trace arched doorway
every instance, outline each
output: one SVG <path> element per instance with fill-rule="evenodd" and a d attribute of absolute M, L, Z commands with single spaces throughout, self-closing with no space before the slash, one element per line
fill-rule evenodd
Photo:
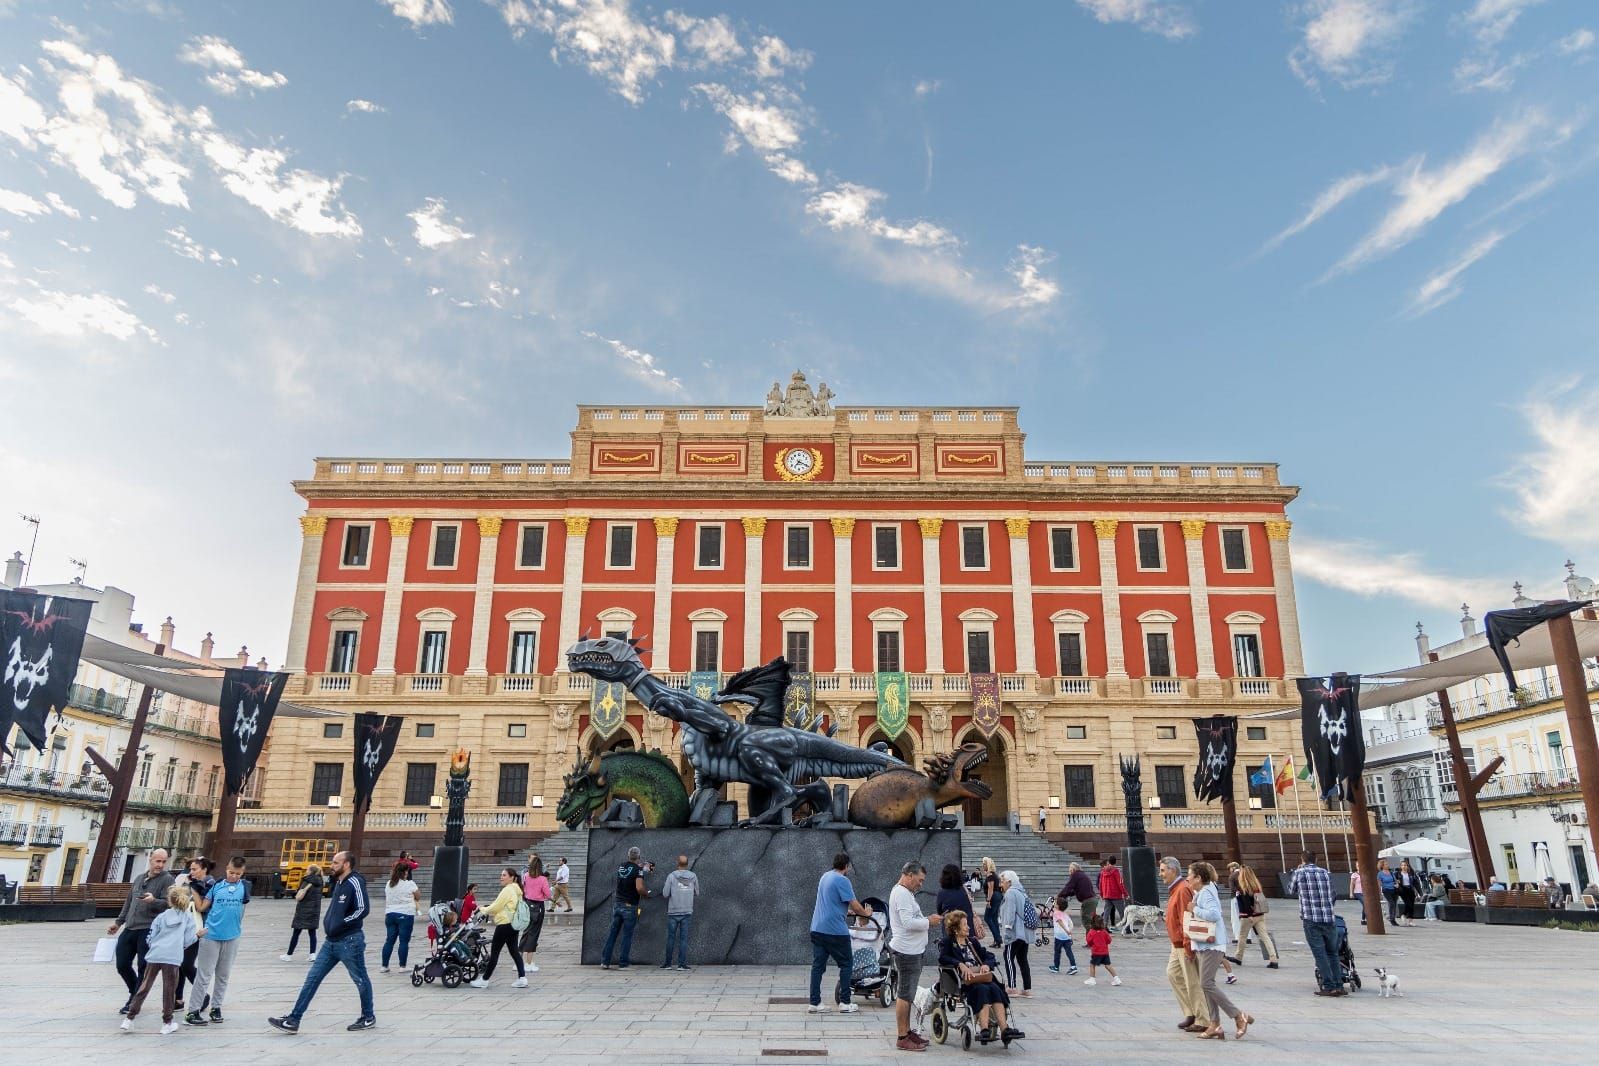
<path fill-rule="evenodd" d="M 879 729 L 874 728 L 861 746 L 868 748 L 880 743 L 886 745 L 894 756 L 907 765 L 914 765 L 915 752 L 908 735 L 903 732 L 898 738 L 891 740 Z"/>
<path fill-rule="evenodd" d="M 1003 732 L 986 739 L 976 729 L 967 732 L 956 742 L 957 746 L 968 744 L 980 744 L 987 748 L 988 758 L 981 766 L 968 775 L 969 779 L 984 782 L 991 790 L 991 796 L 984 800 L 970 799 L 963 801 L 962 808 L 966 826 L 1006 826 L 1012 806 L 1009 784 L 1009 766 L 1007 742 Z"/>

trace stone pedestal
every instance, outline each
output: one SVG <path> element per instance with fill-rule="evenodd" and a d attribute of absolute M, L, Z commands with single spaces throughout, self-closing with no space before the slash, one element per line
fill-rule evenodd
<path fill-rule="evenodd" d="M 468 847 L 464 845 L 457 846 L 443 845 L 434 848 L 434 867 L 430 902 L 434 904 L 461 898 L 467 885 L 470 860 Z"/>
<path fill-rule="evenodd" d="M 1134 904 L 1163 907 L 1164 897 L 1157 872 L 1157 861 L 1154 848 L 1146 847 L 1127 847 L 1122 849 L 1122 863 L 1129 896 Z"/>
<path fill-rule="evenodd" d="M 917 899 L 925 914 L 934 915 L 939 873 L 945 864 L 960 864 L 960 833 L 955 830 L 918 830 L 730 828 L 689 828 L 675 829 L 591 829 L 589 834 L 582 963 L 598 965 L 612 916 L 616 874 L 632 846 L 656 867 L 644 880 L 654 896 L 644 901 L 633 939 L 631 961 L 636 966 L 658 966 L 664 957 L 666 903 L 658 893 L 680 854 L 685 854 L 702 887 L 692 920 L 689 965 L 809 965 L 812 956 L 809 932 L 818 882 L 839 850 L 852 856 L 851 878 L 858 900 L 873 896 L 886 901 L 904 863 L 916 859 L 928 869 L 928 877 Z M 940 930 L 929 930 L 928 960 L 935 959 Z"/>

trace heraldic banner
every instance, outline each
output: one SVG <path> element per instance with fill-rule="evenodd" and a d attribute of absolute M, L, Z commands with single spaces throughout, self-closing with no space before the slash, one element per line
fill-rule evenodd
<path fill-rule="evenodd" d="M 973 707 L 974 723 L 985 739 L 991 738 L 1001 725 L 1000 677 L 995 673 L 969 674 L 970 691 Z"/>
<path fill-rule="evenodd" d="M 814 723 L 812 712 L 814 693 L 814 676 L 811 672 L 792 673 L 790 684 L 784 695 L 784 723 L 789 726 L 801 729 L 809 729 Z"/>
<path fill-rule="evenodd" d="M 598 738 L 608 740 L 625 722 L 626 686 L 621 682 L 607 682 L 596 679 L 593 683 L 591 702 L 591 722 Z"/>
<path fill-rule="evenodd" d="M 45 751 L 49 733 L 45 722 L 52 710 L 59 716 L 75 678 L 93 603 L 89 601 L 13 590 L 0 591 L 0 655 L 5 663 L 0 679 L 0 749 L 6 750 L 13 721 L 19 727 L 20 736 L 40 752 Z"/>
<path fill-rule="evenodd" d="M 1211 717 L 1193 719 L 1199 744 L 1200 755 L 1193 786 L 1196 798 L 1208 803 L 1216 800 L 1231 801 L 1234 797 L 1233 777 L 1237 751 L 1237 716 L 1216 715 Z"/>
<path fill-rule="evenodd" d="M 227 795 L 238 795 L 258 760 L 287 679 L 287 674 L 246 668 L 230 668 L 225 671 L 219 701 L 221 740 Z"/>
<path fill-rule="evenodd" d="M 1297 681 L 1302 700 L 1302 739 L 1308 767 L 1314 767 L 1319 793 L 1325 801 L 1336 796 L 1350 801 L 1365 764 L 1364 736 L 1358 707 L 1361 676 L 1335 672 L 1331 676 L 1302 678 Z"/>
<path fill-rule="evenodd" d="M 392 757 L 404 719 L 400 716 L 386 716 L 363 712 L 355 715 L 354 744 L 354 812 L 369 808 L 379 777 Z"/>
<path fill-rule="evenodd" d="M 880 673 L 876 673 L 877 694 L 877 723 L 887 738 L 892 741 L 898 737 L 908 725 L 909 713 L 908 684 L 907 674 L 903 672 Z"/>
<path fill-rule="evenodd" d="M 718 671 L 695 671 L 688 674 L 688 691 L 697 698 L 709 701 L 720 689 L 721 680 Z"/>

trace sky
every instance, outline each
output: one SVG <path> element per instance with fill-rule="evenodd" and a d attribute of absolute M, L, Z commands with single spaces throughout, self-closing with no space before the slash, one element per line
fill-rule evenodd
<path fill-rule="evenodd" d="M 1462 601 L 1479 617 L 1515 595 L 1556 596 L 1568 557 L 1589 577 L 1599 570 L 1599 42 L 1599 10 L 1579 0 L 1261 0 L 1106 0 L 981 6 L 915 3 L 631 4 L 623 0 L 352 0 L 263 4 L 209 0 L 0 0 L 0 392 L 8 400 L 0 460 L 0 549 L 26 551 L 40 517 L 31 580 L 113 584 L 133 592 L 147 629 L 172 614 L 184 648 L 213 630 L 219 646 L 282 660 L 301 536 L 291 484 L 320 456 L 564 457 L 577 403 L 753 404 L 796 367 L 828 382 L 842 404 L 1019 404 L 1031 459 L 1274 462 L 1301 494 L 1289 511 L 1308 669 L 1374 671 L 1413 661 L 1416 621 L 1440 643 L 1456 634 Z"/>

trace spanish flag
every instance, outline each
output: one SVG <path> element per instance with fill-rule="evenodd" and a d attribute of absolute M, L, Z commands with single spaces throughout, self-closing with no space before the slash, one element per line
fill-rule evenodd
<path fill-rule="evenodd" d="M 1275 792 L 1280 795 L 1289 790 L 1293 782 L 1293 771 L 1292 756 L 1290 755 L 1286 759 L 1275 780 Z"/>

